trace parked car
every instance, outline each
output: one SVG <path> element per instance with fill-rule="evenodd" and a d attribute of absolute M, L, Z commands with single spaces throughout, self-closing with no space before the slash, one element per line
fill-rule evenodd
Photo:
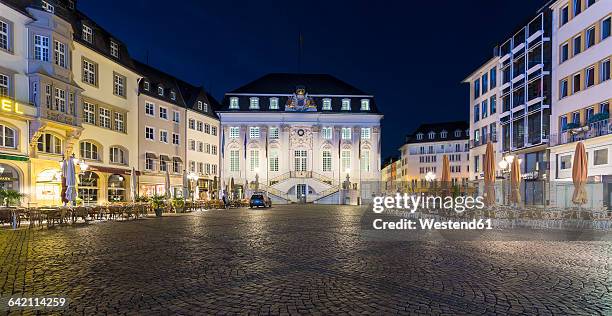
<path fill-rule="evenodd" d="M 263 194 L 253 194 L 250 199 L 250 208 L 257 207 L 271 207 L 271 201 L 267 195 Z"/>

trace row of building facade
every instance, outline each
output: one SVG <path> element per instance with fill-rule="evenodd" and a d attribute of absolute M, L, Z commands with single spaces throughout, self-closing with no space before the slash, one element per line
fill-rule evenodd
<path fill-rule="evenodd" d="M 503 190 L 509 173 L 507 161 L 520 158 L 523 180 L 521 192 L 526 205 L 570 207 L 573 189 L 571 175 L 575 144 L 580 141 L 585 143 L 589 159 L 588 174 L 589 208 L 609 208 L 612 204 L 612 165 L 610 159 L 612 144 L 612 125 L 610 121 L 610 103 L 612 99 L 612 81 L 610 77 L 610 61 L 612 57 L 611 23 L 612 19 L 612 1 L 606 0 L 551 0 L 509 37 L 500 41 L 500 45 L 494 47 L 494 55 L 464 80 L 470 87 L 470 117 L 463 152 L 466 157 L 461 176 L 476 188 L 482 189 L 484 157 L 487 141 L 494 144 L 498 166 L 498 203 L 508 202 Z M 423 126 L 407 139 L 406 145 L 401 149 L 400 166 L 396 166 L 398 180 L 424 182 L 421 170 L 423 166 L 414 162 L 431 153 L 427 149 L 437 145 L 442 132 L 452 132 L 447 129 L 436 128 L 439 124 Z M 440 176 L 441 171 L 439 165 L 436 169 L 424 169 Z M 450 144 L 450 140 L 442 143 Z"/>
<path fill-rule="evenodd" d="M 219 105 L 207 91 L 131 58 L 126 45 L 80 11 L 73 0 L 1 0 L 0 6 L 0 187 L 25 193 L 24 203 L 35 205 L 61 204 L 60 162 L 72 154 L 78 159 L 78 197 L 86 204 L 129 201 L 131 182 L 138 181 L 138 195 L 165 194 L 168 189 L 176 196 L 182 195 L 185 174 L 197 179 L 191 194 L 202 199 L 219 197 L 220 191 L 243 198 L 249 190 L 263 189 L 282 202 L 301 201 L 336 203 L 361 190 L 361 181 L 377 181 L 380 177 L 380 114 L 376 107 L 373 96 L 329 75 L 270 74 L 228 93 Z M 347 191 L 340 190 L 343 183 L 347 185 Z M 132 179 L 132 168 L 138 177 Z"/>

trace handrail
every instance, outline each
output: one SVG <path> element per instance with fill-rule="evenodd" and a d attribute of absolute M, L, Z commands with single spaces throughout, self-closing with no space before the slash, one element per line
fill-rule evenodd
<path fill-rule="evenodd" d="M 319 193 L 317 198 L 313 200 L 313 202 L 322 199 L 339 191 L 339 187 L 335 186 L 323 191 L 322 191 Z"/>

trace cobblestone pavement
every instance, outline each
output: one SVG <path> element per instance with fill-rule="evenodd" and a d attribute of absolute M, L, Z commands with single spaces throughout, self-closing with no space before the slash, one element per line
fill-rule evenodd
<path fill-rule="evenodd" d="M 198 212 L 185 215 L 125 222 L 111 222 L 53 229 L 19 230 L 0 230 L 0 297 L 62 295 L 71 299 L 66 312 L 70 314 L 287 314 L 495 314 L 612 314 L 612 242 L 450 242 L 393 242 L 369 241 L 360 235 L 361 211 L 353 207 L 337 206 L 277 206 L 266 210 L 237 210 Z"/>

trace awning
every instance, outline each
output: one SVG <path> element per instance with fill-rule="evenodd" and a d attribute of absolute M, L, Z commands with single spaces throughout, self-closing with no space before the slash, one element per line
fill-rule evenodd
<path fill-rule="evenodd" d="M 170 161 L 171 161 L 169 157 L 170 156 L 164 155 L 160 155 L 160 160 L 169 162 Z"/>
<path fill-rule="evenodd" d="M 28 161 L 29 159 L 29 157 L 20 155 L 0 154 L 0 155 L 0 159 L 16 161 Z"/>
<path fill-rule="evenodd" d="M 131 169 L 116 168 L 100 166 L 92 165 L 89 166 L 89 171 L 95 171 L 113 174 L 131 175 Z M 141 174 L 140 171 L 136 171 L 137 176 Z"/>
<path fill-rule="evenodd" d="M 182 163 L 182 159 L 179 157 L 173 157 L 173 162 L 175 162 Z"/>
<path fill-rule="evenodd" d="M 148 153 L 148 151 L 145 155 L 146 158 L 151 159 L 157 159 L 157 156 L 153 153 Z"/>

